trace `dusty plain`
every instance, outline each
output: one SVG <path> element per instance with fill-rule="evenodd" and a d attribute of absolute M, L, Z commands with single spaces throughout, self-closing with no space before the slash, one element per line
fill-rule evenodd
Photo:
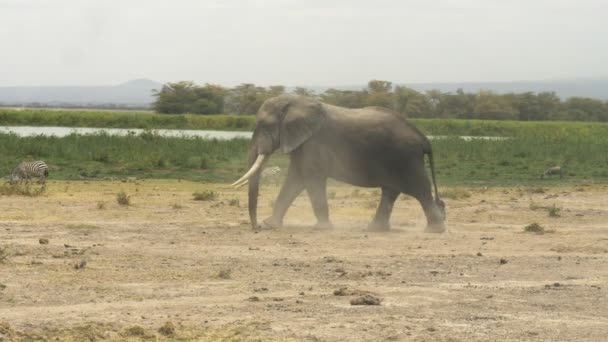
<path fill-rule="evenodd" d="M 328 188 L 334 230 L 313 229 L 314 220 L 306 194 L 301 195 L 287 214 L 285 229 L 254 232 L 247 223 L 246 190 L 234 190 L 226 185 L 196 183 L 174 180 L 130 180 L 126 181 L 50 181 L 42 196 L 0 196 L 0 341 L 43 340 L 81 341 L 85 340 L 318 341 L 605 341 L 608 337 L 608 185 L 584 184 L 536 188 L 445 188 L 449 232 L 442 234 L 424 234 L 425 216 L 416 200 L 402 196 L 396 203 L 390 232 L 369 232 L 364 230 L 378 203 L 379 191 L 336 184 Z M 259 217 L 268 217 L 279 187 L 265 184 L 261 191 Z M 193 191 L 213 190 L 219 197 L 208 201 L 193 201 Z M 365 295 L 380 301 L 378 305 L 350 305 Z M 131 197 L 129 206 L 118 205 L 116 197 L 121 190 Z M 544 234 L 523 231 L 532 222 L 544 227 Z"/>

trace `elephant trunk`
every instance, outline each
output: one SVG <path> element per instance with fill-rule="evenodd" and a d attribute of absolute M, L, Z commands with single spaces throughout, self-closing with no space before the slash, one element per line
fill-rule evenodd
<path fill-rule="evenodd" d="M 259 183 L 261 171 L 260 173 L 258 169 L 249 179 L 248 198 L 248 208 L 251 225 L 253 229 L 258 229 L 257 218 L 257 206 L 259 190 Z M 257 150 L 255 146 L 250 149 L 248 161 L 248 165 L 251 169 L 258 157 Z"/>

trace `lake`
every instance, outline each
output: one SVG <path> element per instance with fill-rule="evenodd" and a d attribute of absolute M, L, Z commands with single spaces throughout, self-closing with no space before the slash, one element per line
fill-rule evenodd
<path fill-rule="evenodd" d="M 21 137 L 41 135 L 63 137 L 72 134 L 77 134 L 81 135 L 105 133 L 112 135 L 118 135 L 141 134 L 147 130 L 141 129 L 100 128 L 80 127 L 47 127 L 25 126 L 0 126 L 0 133 L 13 133 Z M 162 136 L 173 137 L 201 137 L 207 139 L 217 139 L 224 140 L 238 138 L 250 139 L 253 132 L 233 131 L 205 130 L 189 130 L 167 129 L 154 129 L 153 132 Z M 477 136 L 461 136 L 460 138 L 468 141 L 477 139 L 488 140 L 498 140 L 509 139 L 505 137 Z M 437 139 L 444 138 L 447 136 L 427 136 L 431 139 Z"/>

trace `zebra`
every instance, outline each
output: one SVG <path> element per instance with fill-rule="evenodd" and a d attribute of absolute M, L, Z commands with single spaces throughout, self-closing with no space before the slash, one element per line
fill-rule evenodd
<path fill-rule="evenodd" d="M 561 179 L 562 177 L 562 168 L 559 166 L 554 166 L 546 169 L 542 175 L 540 177 L 542 180 L 545 176 L 554 175 L 559 175 Z"/>
<path fill-rule="evenodd" d="M 25 181 L 26 183 L 29 182 L 29 178 L 38 177 L 38 184 L 45 184 L 46 180 L 49 174 L 48 167 L 45 162 L 41 161 L 34 161 L 32 162 L 21 162 L 18 166 L 14 168 L 10 176 L 9 180 L 10 184 L 14 184 Z"/>

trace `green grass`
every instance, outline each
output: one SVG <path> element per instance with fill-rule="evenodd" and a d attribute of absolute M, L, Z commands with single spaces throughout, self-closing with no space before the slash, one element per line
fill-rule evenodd
<path fill-rule="evenodd" d="M 183 114 L 175 115 L 130 111 L 104 111 L 29 109 L 0 108 L 0 125 L 17 126 L 53 126 L 76 127 L 113 128 L 172 129 L 227 130 L 252 131 L 255 125 L 255 115 L 201 115 Z M 550 132 L 555 135 L 568 136 L 593 136 L 608 135 L 608 123 L 570 122 L 529 122 L 484 120 L 436 119 L 410 119 L 423 133 L 435 135 L 502 136 L 527 136 L 531 134 Z"/>
<path fill-rule="evenodd" d="M 149 131 L 139 135 L 117 136 L 102 134 L 81 136 L 73 135 L 60 138 L 40 136 L 30 137 L 19 137 L 13 134 L 0 134 L 0 175 L 7 175 L 18 162 L 24 160 L 44 160 L 50 165 L 50 179 L 99 179 L 105 177 L 168 178 L 218 182 L 231 182 L 237 179 L 246 171 L 248 139 L 218 140 L 208 140 L 201 138 L 162 137 Z M 501 122 L 504 126 L 503 132 L 511 131 L 515 127 L 512 138 L 504 140 L 481 140 L 467 141 L 450 136 L 432 141 L 439 185 L 459 185 L 472 186 L 500 185 L 504 186 L 525 185 L 539 189 L 558 184 L 578 183 L 584 181 L 608 182 L 608 133 L 605 124 L 569 123 L 523 123 Z M 562 165 L 565 177 L 540 180 L 540 176 L 547 166 Z M 438 129 L 430 133 L 443 136 L 442 127 L 451 127 L 454 120 L 426 120 Z M 283 169 L 287 169 L 288 157 L 276 152 L 267 166 L 277 165 Z M 464 121 L 456 125 L 466 124 L 470 132 L 478 130 L 477 124 L 485 128 L 486 122 Z M 464 194 L 451 194 L 459 197 Z"/>
<path fill-rule="evenodd" d="M 130 112 L 61 110 L 27 109 L 23 110 L 6 108 L 0 108 L 0 125 L 17 126 L 52 126 L 75 127 L 114 128 L 135 128 L 150 129 L 154 128 L 177 129 L 222 130 L 233 130 L 244 131 L 253 130 L 255 123 L 255 116 L 217 115 L 198 115 L 186 114 L 176 115 L 158 114 L 147 112 Z"/>
<path fill-rule="evenodd" d="M 145 133 L 140 135 L 118 136 L 103 134 L 81 136 L 73 135 L 60 138 L 43 136 L 27 137 L 19 137 L 13 134 L 0 134 L 0 175 L 7 175 L 20 160 L 43 160 L 47 162 L 51 179 L 97 179 L 105 177 L 172 178 L 205 181 L 227 181 L 237 179 L 239 173 L 245 172 L 248 141 L 244 139 L 238 139 L 226 141 L 197 138 L 190 139 L 162 137 L 151 133 Z"/>

